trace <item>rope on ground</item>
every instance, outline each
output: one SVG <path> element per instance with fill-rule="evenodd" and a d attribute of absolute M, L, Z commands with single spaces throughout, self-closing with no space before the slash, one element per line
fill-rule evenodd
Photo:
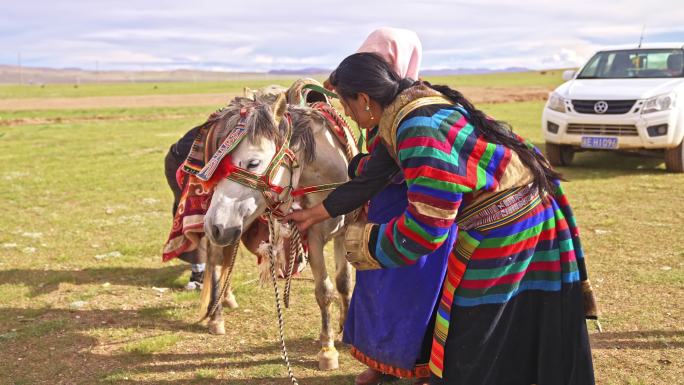
<path fill-rule="evenodd" d="M 277 245 L 279 234 L 276 234 L 276 220 L 271 212 L 268 217 L 269 235 L 269 258 L 270 272 L 274 290 L 275 300 L 278 320 L 280 343 L 281 341 L 282 357 L 285 362 L 290 380 L 293 385 L 299 385 L 299 384 L 293 373 L 289 359 L 284 338 L 284 320 L 280 303 L 280 297 L 276 275 L 276 250 L 275 245 Z"/>

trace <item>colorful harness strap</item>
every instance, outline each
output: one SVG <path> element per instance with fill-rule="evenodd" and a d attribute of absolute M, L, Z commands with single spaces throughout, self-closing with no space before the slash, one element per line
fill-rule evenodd
<path fill-rule="evenodd" d="M 315 102 L 310 104 L 312 108 L 321 113 L 328 122 L 328 126 L 335 137 L 344 148 L 347 161 L 351 160 L 355 154 L 352 148 L 355 141 L 354 134 L 345 121 L 335 109 L 330 104 L 322 102 Z M 319 185 L 302 187 L 295 189 L 292 193 L 293 197 L 333 190 L 344 183 L 328 183 Z"/>
<path fill-rule="evenodd" d="M 235 149 L 245 136 L 247 132 L 245 125 L 246 116 L 243 116 L 241 109 L 241 120 L 236 126 L 234 130 L 230 132 L 208 162 L 196 176 L 203 181 L 208 181 L 216 170 L 225 156 Z"/>
<path fill-rule="evenodd" d="M 357 143 L 357 141 L 352 130 L 349 127 L 346 122 L 333 107 L 329 104 L 321 102 L 313 102 L 310 107 L 320 112 L 328 122 L 331 129 L 336 138 L 345 148 L 346 155 L 348 161 L 352 159 L 355 154 L 351 147 Z"/>
<path fill-rule="evenodd" d="M 327 191 L 331 191 L 335 189 L 341 185 L 341 183 L 331 183 L 329 184 L 324 184 L 299 188 L 295 189 L 291 194 L 293 197 L 302 196 L 307 194 Z"/>

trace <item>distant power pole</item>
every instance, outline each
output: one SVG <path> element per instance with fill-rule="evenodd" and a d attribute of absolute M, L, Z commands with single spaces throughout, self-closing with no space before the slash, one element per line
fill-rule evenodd
<path fill-rule="evenodd" d="M 21 58 L 21 54 L 22 53 L 18 52 L 18 58 L 19 76 L 20 84 L 23 84 L 23 72 Z"/>

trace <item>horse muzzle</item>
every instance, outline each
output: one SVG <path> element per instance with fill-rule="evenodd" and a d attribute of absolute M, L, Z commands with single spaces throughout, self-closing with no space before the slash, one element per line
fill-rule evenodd
<path fill-rule="evenodd" d="M 205 231 L 208 236 L 210 241 L 215 245 L 223 247 L 237 243 L 240 239 L 242 231 L 242 226 L 225 227 L 220 224 L 208 224 L 208 222 L 205 226 Z"/>

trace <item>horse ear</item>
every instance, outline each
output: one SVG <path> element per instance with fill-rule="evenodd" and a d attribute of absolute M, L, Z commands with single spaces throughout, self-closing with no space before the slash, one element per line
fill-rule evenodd
<path fill-rule="evenodd" d="M 287 109 L 287 104 L 286 97 L 285 93 L 280 93 L 277 98 L 275 102 L 271 106 L 273 113 L 274 119 L 277 127 L 280 123 Z"/>
<path fill-rule="evenodd" d="M 248 87 L 244 87 L 243 90 L 243 95 L 246 99 L 247 98 L 255 100 L 256 96 L 256 95 L 255 91 Z"/>

